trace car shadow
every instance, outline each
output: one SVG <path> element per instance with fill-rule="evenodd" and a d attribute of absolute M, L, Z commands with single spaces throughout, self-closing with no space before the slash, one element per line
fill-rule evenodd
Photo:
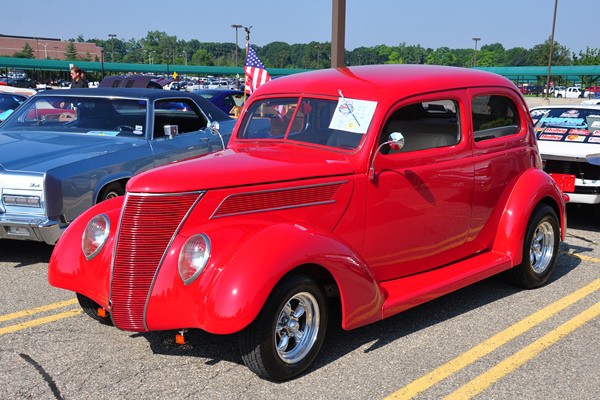
<path fill-rule="evenodd" d="M 20 268 L 42 263 L 48 263 L 54 247 L 45 243 L 28 241 L 2 239 L 0 242 L 0 263 L 13 264 L 12 268 Z"/>
<path fill-rule="evenodd" d="M 316 360 L 307 372 L 315 371 L 370 343 L 364 352 L 370 352 L 386 346 L 406 336 L 411 335 L 437 324 L 450 320 L 456 317 L 524 290 L 509 283 L 506 274 L 500 274 L 401 313 L 397 315 L 364 327 L 345 332 L 341 327 L 341 317 L 339 312 L 331 314 L 328 332 L 322 349 Z M 186 335 L 186 343 L 182 345 L 175 344 L 175 331 L 154 332 L 133 334 L 132 336 L 142 336 L 148 341 L 154 353 L 164 355 L 195 357 L 206 359 L 203 364 L 212 365 L 225 361 L 243 365 L 239 351 L 237 335 L 214 335 L 198 330 L 189 330 Z M 560 279 L 580 264 L 581 260 L 568 255 L 569 252 L 585 251 L 585 249 L 572 249 L 563 243 L 556 268 L 548 284 Z"/>
<path fill-rule="evenodd" d="M 600 218 L 594 216 L 593 207 L 596 205 L 582 204 L 567 204 L 567 233 L 569 233 L 569 228 L 588 231 L 600 232 Z"/>

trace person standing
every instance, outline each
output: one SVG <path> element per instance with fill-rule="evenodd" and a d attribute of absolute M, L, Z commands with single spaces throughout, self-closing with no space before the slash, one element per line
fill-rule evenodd
<path fill-rule="evenodd" d="M 90 86 L 89 85 L 82 70 L 78 67 L 77 66 L 73 66 L 70 71 L 71 71 L 71 88 L 87 88 Z"/>

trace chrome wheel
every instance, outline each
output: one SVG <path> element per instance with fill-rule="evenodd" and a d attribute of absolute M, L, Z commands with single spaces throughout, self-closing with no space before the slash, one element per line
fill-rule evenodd
<path fill-rule="evenodd" d="M 328 305 L 323 288 L 318 281 L 309 276 L 301 274 L 291 274 L 276 285 L 256 319 L 240 335 L 240 347 L 242 358 L 246 366 L 262 378 L 274 381 L 284 381 L 299 375 L 309 367 L 317 356 L 323 343 L 328 324 Z"/>
<path fill-rule="evenodd" d="M 529 220 L 523 244 L 522 262 L 512 269 L 511 274 L 515 283 L 527 289 L 538 287 L 546 283 L 550 277 L 556 263 L 560 241 L 560 229 L 557 215 L 553 208 L 545 204 L 540 204 L 533 212 Z"/>
<path fill-rule="evenodd" d="M 290 364 L 294 364 L 301 360 L 309 353 L 315 342 L 319 331 L 319 307 L 316 299 L 309 293 L 303 292 L 295 295 L 289 299 L 279 314 L 276 325 L 274 339 L 277 353 L 283 362 Z"/>
<path fill-rule="evenodd" d="M 530 247 L 530 260 L 531 266 L 535 273 L 539 274 L 543 274 L 550 264 L 553 258 L 555 246 L 554 234 L 554 230 L 552 226 L 548 221 L 543 221 L 536 229 L 533 236 Z"/>

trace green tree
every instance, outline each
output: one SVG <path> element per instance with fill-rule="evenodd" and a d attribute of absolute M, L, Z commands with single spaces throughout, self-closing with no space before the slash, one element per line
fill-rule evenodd
<path fill-rule="evenodd" d="M 70 41 L 66 47 L 65 52 L 65 59 L 68 60 L 77 60 L 78 58 L 78 53 L 75 45 L 74 42 Z"/>
<path fill-rule="evenodd" d="M 28 42 L 26 42 L 21 51 L 13 54 L 13 57 L 18 58 L 34 58 L 34 51 L 32 47 L 30 46 Z"/>
<path fill-rule="evenodd" d="M 548 39 L 542 44 L 535 45 L 530 51 L 531 56 L 530 59 L 530 65 L 537 65 L 539 66 L 548 65 L 550 50 L 550 40 Z M 572 65 L 572 59 L 570 55 L 570 51 L 564 46 L 555 41 L 553 48 L 552 65 Z"/>
<path fill-rule="evenodd" d="M 587 46 L 585 52 L 579 51 L 578 55 L 574 55 L 574 65 L 600 65 L 600 49 L 591 49 Z"/>

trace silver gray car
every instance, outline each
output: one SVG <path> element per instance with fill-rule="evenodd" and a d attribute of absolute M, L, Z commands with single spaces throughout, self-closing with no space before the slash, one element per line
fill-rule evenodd
<path fill-rule="evenodd" d="M 189 93 L 151 89 L 95 89 L 47 90 L 31 97 L 0 125 L 0 239 L 14 239 L 38 241 L 54 245 L 69 223 L 91 206 L 104 200 L 124 194 L 127 181 L 135 174 L 164 164 L 221 150 L 225 147 L 236 121 L 201 96 Z"/>

